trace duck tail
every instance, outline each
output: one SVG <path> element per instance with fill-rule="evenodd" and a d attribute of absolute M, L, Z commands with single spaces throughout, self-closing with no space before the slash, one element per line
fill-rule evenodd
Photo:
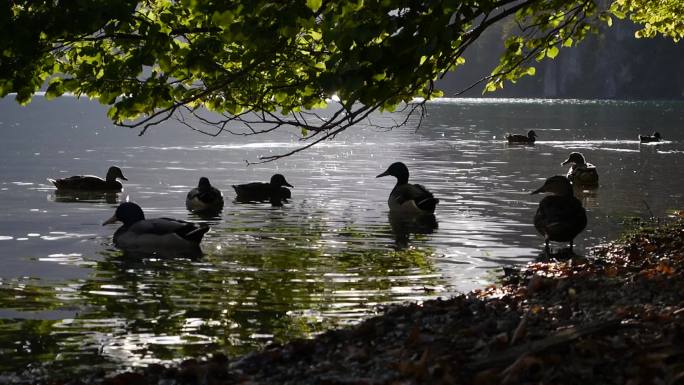
<path fill-rule="evenodd" d="M 62 180 L 58 180 L 50 178 L 47 178 L 47 180 L 55 186 L 58 190 L 63 189 L 68 189 L 68 185 L 65 184 Z"/>

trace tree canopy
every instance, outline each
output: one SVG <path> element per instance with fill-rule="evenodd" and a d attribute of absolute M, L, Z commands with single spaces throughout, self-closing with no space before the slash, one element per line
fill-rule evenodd
<path fill-rule="evenodd" d="M 422 104 L 414 102 L 442 96 L 433 83 L 438 77 L 464 63 L 463 54 L 486 29 L 506 18 L 515 18 L 519 29 L 507 38 L 499 65 L 482 79 L 485 91 L 493 91 L 526 75 L 535 75 L 534 61 L 557 57 L 560 48 L 575 46 L 590 33 L 612 24 L 612 17 L 629 18 L 643 26 L 636 37 L 668 36 L 678 41 L 684 34 L 684 4 L 677 0 L 615 0 L 611 3 L 598 0 L 343 0 L 239 1 L 221 2 L 206 0 L 13 0 L 0 4 L 0 32 L 6 37 L 0 41 L 0 96 L 16 93 L 17 102 L 26 103 L 47 83 L 46 97 L 51 98 L 67 93 L 93 98 L 110 107 L 108 114 L 115 123 L 144 130 L 173 116 L 196 129 L 197 124 L 214 128 L 212 134 L 228 131 L 250 136 L 287 126 L 298 127 L 309 146 L 330 137 L 367 118 L 372 112 L 402 108 L 414 113 Z"/>

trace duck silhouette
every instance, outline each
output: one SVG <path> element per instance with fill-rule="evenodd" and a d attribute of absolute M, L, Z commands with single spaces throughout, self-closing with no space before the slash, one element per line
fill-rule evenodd
<path fill-rule="evenodd" d="M 175 254 L 185 251 L 193 251 L 197 249 L 204 236 L 209 230 L 208 226 L 170 218 L 162 218 L 146 219 L 143 211 L 140 206 L 132 202 L 124 202 L 118 206 L 113 216 L 104 222 L 103 225 L 111 224 L 120 221 L 124 224 L 116 230 L 113 236 L 114 245 L 123 250 L 165 254 Z"/>
<path fill-rule="evenodd" d="M 201 177 L 197 187 L 190 190 L 186 197 L 186 208 L 193 213 L 217 213 L 221 211 L 224 205 L 223 195 L 218 189 L 211 185 L 209 179 L 205 177 Z"/>
<path fill-rule="evenodd" d="M 549 253 L 549 242 L 568 242 L 572 250 L 574 238 L 587 226 L 587 219 L 586 212 L 580 201 L 574 196 L 573 188 L 569 180 L 564 176 L 552 176 L 546 180 L 542 186 L 530 194 L 549 193 L 540 202 L 534 217 L 534 225 L 537 230 L 545 238 L 545 250 Z"/>
<path fill-rule="evenodd" d="M 295 187 L 288 183 L 282 174 L 274 174 L 271 178 L 269 183 L 261 182 L 254 182 L 232 186 L 236 193 L 236 201 L 241 203 L 262 202 L 270 201 L 273 206 L 281 206 L 291 198 L 291 191 L 284 186 L 293 188 Z"/>
<path fill-rule="evenodd" d="M 567 174 L 567 178 L 575 185 L 588 186 L 597 186 L 599 181 L 599 176 L 596 168 L 592 163 L 587 163 L 584 156 L 578 152 L 572 152 L 566 160 L 562 162 L 562 165 L 572 164 Z"/>
<path fill-rule="evenodd" d="M 505 137 L 509 144 L 534 144 L 537 136 L 534 130 L 529 130 L 527 135 L 515 134 L 506 134 Z"/>
<path fill-rule="evenodd" d="M 657 142 L 661 141 L 661 134 L 658 132 L 654 132 L 653 135 L 638 135 L 640 143 L 644 143 Z"/>
<path fill-rule="evenodd" d="M 420 184 L 412 184 L 408 183 L 409 177 L 409 171 L 406 165 L 401 162 L 395 162 L 384 172 L 376 176 L 376 178 L 387 176 L 394 176 L 397 180 L 396 184 L 390 193 L 388 200 L 388 204 L 391 212 L 399 212 L 409 214 L 433 214 L 439 201 L 433 194 Z"/>
<path fill-rule="evenodd" d="M 58 190 L 65 191 L 101 192 L 118 192 L 122 190 L 123 186 L 117 179 L 119 179 L 127 181 L 119 167 L 113 166 L 108 169 L 105 179 L 91 175 L 80 175 L 57 179 L 47 178 Z"/>

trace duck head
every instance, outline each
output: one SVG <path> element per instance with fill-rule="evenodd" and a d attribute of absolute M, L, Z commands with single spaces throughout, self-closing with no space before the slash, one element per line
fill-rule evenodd
<path fill-rule="evenodd" d="M 527 138 L 533 139 L 537 137 L 537 136 L 534 130 L 529 130 L 527 136 L 529 137 Z"/>
<path fill-rule="evenodd" d="M 397 184 L 403 184 L 408 183 L 409 175 L 409 171 L 407 167 L 404 163 L 400 162 L 396 162 L 391 164 L 388 169 L 384 172 L 376 176 L 376 178 L 387 176 L 389 175 L 397 178 Z"/>
<path fill-rule="evenodd" d="M 530 194 L 549 193 L 554 195 L 565 196 L 574 196 L 573 189 L 571 184 L 567 177 L 558 175 L 550 177 L 546 180 L 544 184 L 539 188 Z"/>
<path fill-rule="evenodd" d="M 199 179 L 198 188 L 201 191 L 206 191 L 210 189 L 212 187 L 207 177 L 202 177 Z"/>
<path fill-rule="evenodd" d="M 270 183 L 272 186 L 279 187 L 285 186 L 293 188 L 295 187 L 293 186 L 286 181 L 285 177 L 281 174 L 275 174 L 270 178 Z"/>
<path fill-rule="evenodd" d="M 577 152 L 572 152 L 569 156 L 561 165 L 566 165 L 570 163 L 573 163 L 577 165 L 581 165 L 586 163 L 584 156 L 581 153 Z"/>
<path fill-rule="evenodd" d="M 120 168 L 116 166 L 113 166 L 108 169 L 108 171 L 106 175 L 106 181 L 112 182 L 116 180 L 116 179 L 120 179 L 126 181 L 129 179 L 125 178 Z"/>
<path fill-rule="evenodd" d="M 659 141 L 661 138 L 661 134 L 658 132 L 654 132 L 653 137 L 657 138 Z"/>
<path fill-rule="evenodd" d="M 123 222 L 124 226 L 128 226 L 145 219 L 144 213 L 140 206 L 135 203 L 131 202 L 124 202 L 119 205 L 116 210 L 113 216 L 103 223 L 103 227 L 105 225 L 114 223 L 118 221 Z"/>

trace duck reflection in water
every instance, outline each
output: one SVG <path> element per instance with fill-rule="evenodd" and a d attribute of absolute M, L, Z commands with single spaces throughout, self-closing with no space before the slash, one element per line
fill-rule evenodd
<path fill-rule="evenodd" d="M 133 263 L 137 261 L 143 263 L 150 259 L 161 259 L 165 260 L 178 259 L 197 260 L 204 256 L 204 251 L 197 245 L 193 246 L 189 246 L 182 250 L 165 250 L 161 251 L 143 250 L 133 250 L 119 249 L 121 260 L 128 264 Z"/>
<path fill-rule="evenodd" d="M 569 242 L 569 251 L 572 252 L 574 238 L 587 226 L 587 219 L 586 212 L 580 201 L 574 196 L 573 187 L 568 179 L 564 176 L 554 176 L 547 179 L 542 186 L 530 194 L 549 193 L 540 202 L 534 217 L 534 225 L 537 230 L 545 238 L 545 250 L 547 257 L 551 256 L 549 241 L 560 242 Z"/>
<path fill-rule="evenodd" d="M 118 203 L 118 197 L 119 193 L 115 192 L 79 191 L 56 190 L 48 196 L 48 199 L 55 202 L 68 203 L 84 202 L 89 203 L 101 203 L 114 204 Z"/>
<path fill-rule="evenodd" d="M 388 214 L 388 218 L 397 248 L 400 250 L 408 248 L 409 244 L 409 239 L 411 234 L 432 234 L 438 227 L 438 223 L 434 214 L 408 215 L 398 212 L 391 212 Z"/>

